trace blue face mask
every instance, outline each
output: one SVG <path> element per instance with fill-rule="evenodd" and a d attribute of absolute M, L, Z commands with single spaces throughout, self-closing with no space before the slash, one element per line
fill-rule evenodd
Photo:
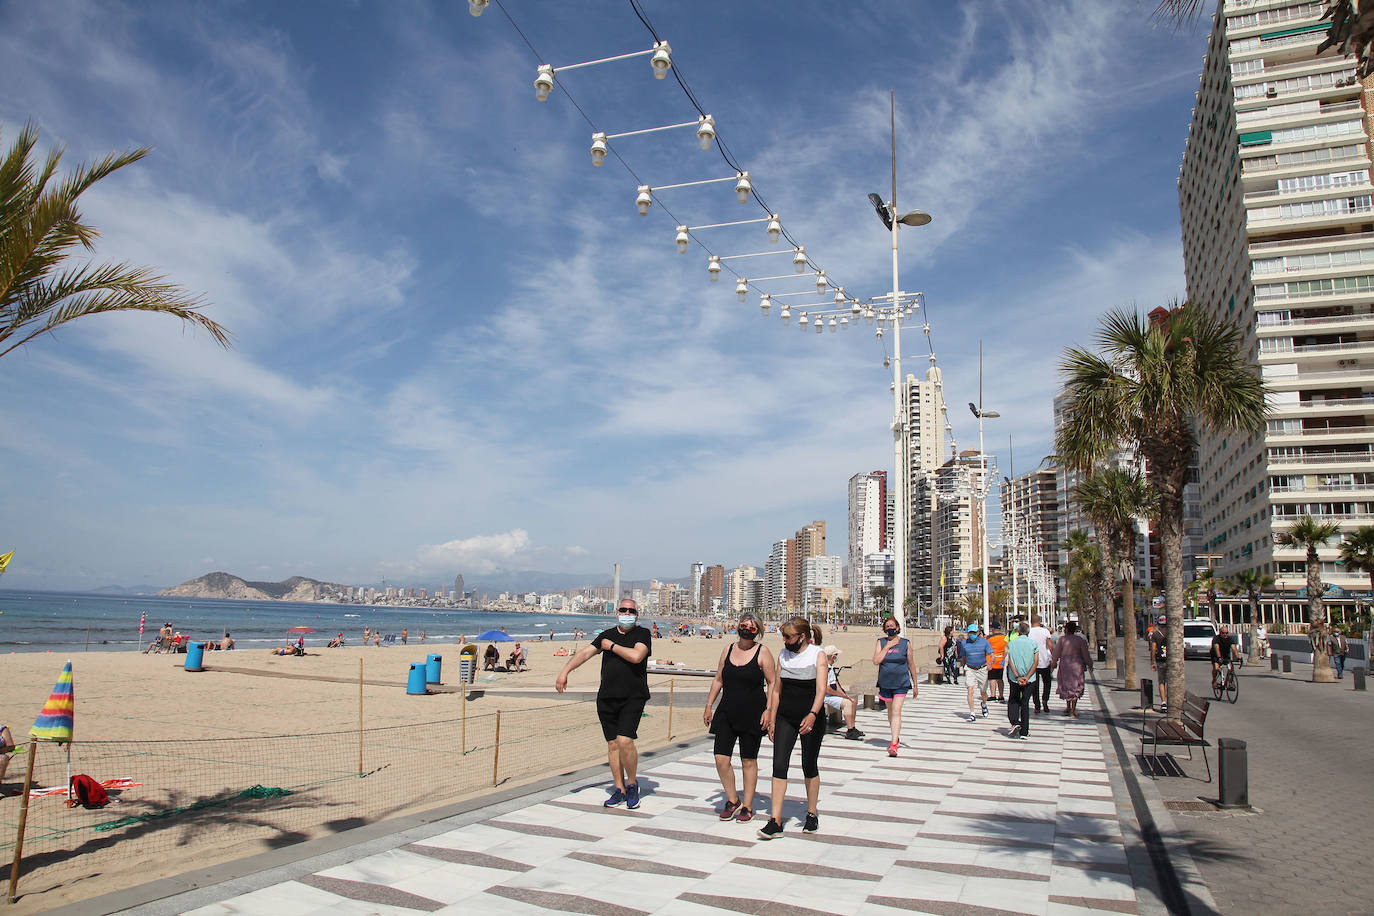
<path fill-rule="evenodd" d="M 636 625 L 637 621 L 637 616 L 632 614 L 620 614 L 617 619 L 620 627 L 628 630 Z"/>

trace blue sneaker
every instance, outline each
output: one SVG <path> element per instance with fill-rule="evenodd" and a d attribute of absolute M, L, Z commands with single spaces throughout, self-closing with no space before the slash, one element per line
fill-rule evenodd
<path fill-rule="evenodd" d="M 615 788 L 609 798 L 605 801 L 603 806 L 609 808 L 618 806 L 626 801 L 626 794 L 618 788 Z M 638 803 L 636 799 L 636 804 Z"/>
<path fill-rule="evenodd" d="M 625 796 L 628 809 L 637 809 L 640 805 L 640 796 L 638 783 L 627 785 Z"/>

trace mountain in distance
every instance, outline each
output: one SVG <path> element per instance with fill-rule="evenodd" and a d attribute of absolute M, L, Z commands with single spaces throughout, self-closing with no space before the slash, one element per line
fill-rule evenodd
<path fill-rule="evenodd" d="M 346 587 L 295 575 L 281 582 L 262 582 L 248 581 L 224 572 L 212 572 L 197 578 L 157 592 L 157 596 L 259 601 L 274 600 L 304 602 L 327 600 L 342 591 Z"/>
<path fill-rule="evenodd" d="M 92 594 L 125 597 L 155 596 L 162 590 L 162 586 L 142 584 L 133 586 L 108 585 L 93 589 L 88 593 Z"/>

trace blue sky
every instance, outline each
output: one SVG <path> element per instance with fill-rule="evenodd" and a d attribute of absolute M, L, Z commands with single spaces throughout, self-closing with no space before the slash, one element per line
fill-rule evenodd
<path fill-rule="evenodd" d="M 438 582 L 504 568 L 602 572 L 619 559 L 628 578 L 685 576 L 691 562 L 762 563 L 771 542 L 815 518 L 831 523 L 830 552 L 842 554 L 847 477 L 891 464 L 889 372 L 871 328 L 807 335 L 734 298 L 732 277 L 708 284 L 704 249 L 674 252 L 674 221 L 660 204 L 637 216 L 634 178 L 614 160 L 595 170 L 587 153 L 592 129 L 562 92 L 539 104 L 531 87 L 539 60 L 494 5 L 478 20 L 460 2 L 130 3 L 0 3 L 0 127 L 5 145 L 28 118 L 75 163 L 146 143 L 156 151 L 87 194 L 84 213 L 103 233 L 97 256 L 152 265 L 209 301 L 208 312 L 236 335 L 228 353 L 170 319 L 136 315 L 91 318 L 0 360 L 3 546 L 18 548 L 6 587 L 91 588 L 113 583 L 172 584 L 218 568 L 262 580 L 302 574 L 339 582 Z M 1009 434 L 1022 471 L 1048 452 L 1057 356 L 1067 342 L 1089 342 L 1098 313 L 1120 303 L 1150 308 L 1184 292 L 1175 181 L 1205 42 L 1203 25 L 1177 33 L 1150 22 L 1151 2 L 646 3 L 644 9 L 721 136 L 790 233 L 851 295 L 874 296 L 890 289 L 890 247 L 864 195 L 889 188 L 888 89 L 896 89 L 899 205 L 929 210 L 933 224 L 903 233 L 902 286 L 923 291 L 960 448 L 976 446 L 977 352 L 985 344 L 984 403 L 1004 415 L 987 432 L 1005 474 Z M 645 49 L 653 40 L 628 3 L 504 2 L 531 44 L 553 66 Z M 696 119 L 682 90 L 639 57 L 558 77 L 597 128 L 613 133 Z M 700 152 L 690 130 L 612 142 L 636 173 L 655 186 L 729 174 L 718 152 Z M 663 193 L 662 204 L 693 225 L 757 217 L 725 184 Z M 757 224 L 701 235 L 720 254 L 769 249 Z M 925 370 L 925 340 L 904 335 L 912 370 Z M 778 273 L 789 270 L 783 257 L 734 262 Z"/>

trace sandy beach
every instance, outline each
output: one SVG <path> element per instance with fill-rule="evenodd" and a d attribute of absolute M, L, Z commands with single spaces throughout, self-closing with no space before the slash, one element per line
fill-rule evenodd
<path fill-rule="evenodd" d="M 279 657 L 262 650 L 206 653 L 204 672 L 184 671 L 185 655 L 15 653 L 7 657 L 7 687 L 0 699 L 0 717 L 21 744 L 69 656 L 73 662 L 76 708 L 72 769 L 102 779 L 127 778 L 138 785 L 112 794 L 113 803 L 100 810 L 68 809 L 60 796 L 31 800 L 17 913 L 34 911 L 393 816 L 411 813 L 490 791 L 494 780 L 504 788 L 603 761 L 605 748 L 592 704 L 600 665 L 595 659 L 573 673 L 561 697 L 551 687 L 566 658 L 554 655 L 582 645 L 564 640 L 525 642 L 530 669 L 519 673 L 478 672 L 471 699 L 457 691 L 410 697 L 404 692 L 409 664 L 442 653 L 445 685 L 457 686 L 459 647 L 455 642 L 327 649 L 319 639 L 304 657 Z M 710 678 L 654 672 L 649 681 L 655 696 L 639 729 L 641 749 L 668 744 L 670 728 L 675 742 L 703 734 L 701 714 Z M 655 639 L 652 658 L 692 669 L 713 669 L 727 640 L 688 637 Z M 850 684 L 873 680 L 871 657 L 876 631 L 854 629 L 825 635 L 841 649 L 842 680 Z M 26 757 L 14 756 L 0 790 L 0 856 L 11 859 Z M 66 782 L 66 756 L 61 747 L 39 744 L 34 783 L 61 788 Z M 935 634 L 915 631 L 917 659 L 933 662 Z M 775 632 L 765 642 L 776 654 L 782 642 Z M 504 661 L 514 643 L 498 644 Z"/>

